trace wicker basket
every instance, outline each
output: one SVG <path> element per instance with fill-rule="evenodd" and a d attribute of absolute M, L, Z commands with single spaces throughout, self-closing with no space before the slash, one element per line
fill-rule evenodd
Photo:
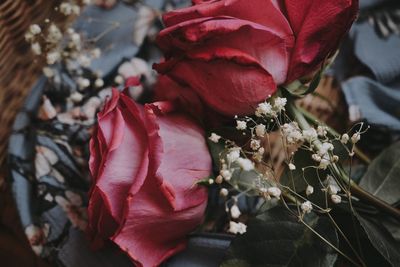
<path fill-rule="evenodd" d="M 29 44 L 24 40 L 24 35 L 28 28 L 31 24 L 43 22 L 47 18 L 58 24 L 63 24 L 67 23 L 66 17 L 54 11 L 54 7 L 58 5 L 61 1 L 35 0 L 8 0 L 4 1 L 0 1 L 0 96 L 0 120 L 2 127 L 0 127 L 0 166 L 4 172 L 7 143 L 13 121 L 18 110 L 21 106 L 29 90 L 35 82 L 43 64 L 35 59 L 33 54 L 31 53 Z M 4 177 L 0 177 L 0 185 L 3 178 Z"/>

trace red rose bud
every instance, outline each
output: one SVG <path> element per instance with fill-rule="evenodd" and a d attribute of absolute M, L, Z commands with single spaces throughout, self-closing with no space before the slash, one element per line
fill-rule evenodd
<path fill-rule="evenodd" d="M 106 240 L 111 240 L 127 253 L 138 266 L 156 266 L 172 255 L 184 249 L 186 242 L 186 235 L 192 231 L 201 223 L 207 202 L 207 193 L 206 189 L 196 185 L 197 181 L 210 175 L 212 168 L 211 159 L 206 144 L 203 130 L 187 117 L 174 112 L 174 106 L 166 101 L 140 106 L 127 96 L 114 89 L 111 99 L 107 102 L 103 111 L 98 114 L 98 125 L 90 144 L 90 169 L 94 180 L 90 194 L 89 207 L 89 234 L 95 247 L 100 245 Z"/>
<path fill-rule="evenodd" d="M 247 115 L 253 113 L 255 106 L 277 91 L 277 86 L 296 80 L 317 70 L 328 56 L 336 50 L 340 41 L 350 27 L 356 16 L 358 8 L 358 0 L 216 0 L 210 1 L 194 0 L 194 6 L 170 12 L 164 15 L 164 21 L 167 28 L 160 33 L 157 41 L 166 58 L 165 62 L 153 66 L 157 71 L 168 76 L 187 90 L 193 90 L 212 109 L 226 115 Z"/>

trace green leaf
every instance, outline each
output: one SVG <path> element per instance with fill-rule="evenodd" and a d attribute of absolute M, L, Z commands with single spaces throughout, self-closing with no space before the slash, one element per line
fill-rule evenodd
<path fill-rule="evenodd" d="M 316 73 L 311 81 L 308 86 L 302 83 L 301 81 L 297 80 L 291 83 L 285 87 L 283 88 L 291 95 L 297 97 L 302 97 L 306 96 L 306 95 L 314 92 L 317 88 L 322 78 L 322 75 L 324 71 L 324 68 L 323 68 Z"/>
<path fill-rule="evenodd" d="M 213 161 L 213 165 L 215 170 L 219 170 L 220 168 L 220 158 L 221 152 L 222 154 L 225 149 L 225 143 L 222 141 L 221 140 L 217 143 L 212 142 L 211 140 L 207 139 L 207 142 L 210 153 Z M 208 136 L 210 136 L 209 134 Z"/>
<path fill-rule="evenodd" d="M 287 266 L 324 267 L 333 266 L 337 258 L 336 252 L 309 229 L 297 220 L 298 219 L 282 206 L 277 206 L 258 216 L 248 224 L 247 232 L 243 235 L 237 236 L 230 247 L 231 260 L 226 262 L 221 266 Z M 338 245 L 338 237 L 335 229 L 326 218 L 320 217 L 313 213 L 306 215 L 308 225 L 337 247 Z M 232 262 L 237 264 L 227 264 Z"/>
<path fill-rule="evenodd" d="M 395 267 L 400 266 L 400 247 L 399 245 L 390 234 L 383 226 L 376 222 L 372 220 L 362 216 L 356 212 L 356 216 L 361 225 L 368 237 L 371 243 L 375 248 L 391 265 Z"/>
<path fill-rule="evenodd" d="M 360 186 L 367 191 L 390 204 L 394 204 L 400 200 L 400 176 L 399 178 L 400 170 L 400 142 L 398 142 L 393 145 L 381 153 L 369 166 L 367 171 L 362 179 L 361 178 Z"/>

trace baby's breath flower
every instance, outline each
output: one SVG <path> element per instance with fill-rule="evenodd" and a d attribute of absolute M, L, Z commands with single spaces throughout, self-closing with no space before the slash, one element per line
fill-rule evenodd
<path fill-rule="evenodd" d="M 71 94 L 70 97 L 70 98 L 73 102 L 78 103 L 82 101 L 83 97 L 83 95 L 78 92 L 75 92 Z"/>
<path fill-rule="evenodd" d="M 60 53 L 57 51 L 50 51 L 52 52 L 48 52 L 46 56 L 46 61 L 48 65 L 51 65 L 57 62 L 60 58 Z"/>
<path fill-rule="evenodd" d="M 80 77 L 79 77 L 77 81 L 79 87 L 82 89 L 86 88 L 90 86 L 90 80 L 86 78 Z"/>
<path fill-rule="evenodd" d="M 331 195 L 331 199 L 334 204 L 338 204 L 341 203 L 341 197 L 338 195 Z"/>
<path fill-rule="evenodd" d="M 221 138 L 221 136 L 220 136 L 215 133 L 211 133 L 210 137 L 209 138 L 210 141 L 214 143 L 218 143 Z"/>
<path fill-rule="evenodd" d="M 260 141 L 261 140 L 251 140 L 251 141 L 250 145 L 251 149 L 255 151 L 259 149 L 261 144 Z"/>
<path fill-rule="evenodd" d="M 245 171 L 250 171 L 254 169 L 254 164 L 251 160 L 244 158 L 238 158 L 236 161 L 240 167 L 241 168 Z"/>
<path fill-rule="evenodd" d="M 241 213 L 241 212 L 238 206 L 237 205 L 233 205 L 230 210 L 231 217 L 234 219 L 236 219 L 240 217 Z"/>
<path fill-rule="evenodd" d="M 228 196 L 229 192 L 226 188 L 222 188 L 220 191 L 220 195 L 224 197 Z"/>
<path fill-rule="evenodd" d="M 47 77 L 50 78 L 54 76 L 54 72 L 53 69 L 52 69 L 49 67 L 43 67 L 42 72 L 43 70 L 43 74 Z"/>
<path fill-rule="evenodd" d="M 80 7 L 77 5 L 72 5 L 72 13 L 76 15 L 79 15 L 80 13 Z"/>
<path fill-rule="evenodd" d="M 208 181 L 210 185 L 214 184 L 214 180 L 213 179 L 209 179 Z"/>
<path fill-rule="evenodd" d="M 314 189 L 313 186 L 309 185 L 308 185 L 306 189 L 306 195 L 308 196 L 313 194 L 314 193 Z"/>
<path fill-rule="evenodd" d="M 288 166 L 291 171 L 292 171 L 296 170 L 296 166 L 292 163 L 288 163 L 290 164 Z"/>
<path fill-rule="evenodd" d="M 97 57 L 98 59 L 101 55 L 101 50 L 98 48 L 96 48 L 91 51 L 91 56 L 96 59 Z"/>
<path fill-rule="evenodd" d="M 72 6 L 71 4 L 67 2 L 62 2 L 64 3 L 61 3 L 59 7 L 59 11 L 63 14 L 67 16 L 72 14 Z"/>
<path fill-rule="evenodd" d="M 329 151 L 333 151 L 334 149 L 334 148 L 333 144 L 326 142 L 324 142 L 321 146 L 318 152 L 319 154 L 319 155 L 323 156 L 329 153 Z"/>
<path fill-rule="evenodd" d="M 124 81 L 122 76 L 121 75 L 117 75 L 114 79 L 114 82 L 118 84 L 122 84 L 123 82 Z"/>
<path fill-rule="evenodd" d="M 228 170 L 222 170 L 221 169 L 220 174 L 226 181 L 229 181 L 232 177 L 232 172 Z"/>
<path fill-rule="evenodd" d="M 274 112 L 271 104 L 266 102 L 262 102 L 264 103 L 260 103 L 257 108 L 255 114 L 257 117 L 268 116 L 272 116 Z"/>
<path fill-rule="evenodd" d="M 318 136 L 323 137 L 327 135 L 327 131 L 326 126 L 318 126 L 317 129 Z"/>
<path fill-rule="evenodd" d="M 237 124 L 236 129 L 239 130 L 246 130 L 247 126 L 247 123 L 244 121 L 237 120 Z"/>
<path fill-rule="evenodd" d="M 24 36 L 25 40 L 28 42 L 29 42 L 33 41 L 34 37 L 34 35 L 30 32 L 26 32 Z"/>
<path fill-rule="evenodd" d="M 312 157 L 313 160 L 317 162 L 321 162 L 322 158 L 319 154 L 313 154 Z"/>
<path fill-rule="evenodd" d="M 279 113 L 280 112 L 286 109 L 285 108 L 285 107 L 287 103 L 287 99 L 285 98 L 277 97 L 274 101 L 274 107 L 275 111 Z"/>
<path fill-rule="evenodd" d="M 81 66 L 85 67 L 89 67 L 91 63 L 91 59 L 86 55 L 83 54 L 79 56 L 78 61 Z"/>
<path fill-rule="evenodd" d="M 220 175 L 218 175 L 215 179 L 215 183 L 220 184 L 223 182 L 224 178 Z"/>
<path fill-rule="evenodd" d="M 269 187 L 267 191 L 269 195 L 278 199 L 280 198 L 282 192 L 281 191 L 278 187 Z"/>
<path fill-rule="evenodd" d="M 41 30 L 40 26 L 36 24 L 32 24 L 31 26 L 30 24 L 29 31 L 30 33 L 34 35 L 40 34 L 41 32 Z"/>
<path fill-rule="evenodd" d="M 332 162 L 328 159 L 324 158 L 322 158 L 320 162 L 320 164 L 318 168 L 321 169 L 326 170 L 327 168 L 331 163 Z"/>
<path fill-rule="evenodd" d="M 260 124 L 255 127 L 256 136 L 261 138 L 265 136 L 266 130 L 266 126 L 262 124 Z"/>
<path fill-rule="evenodd" d="M 262 162 L 262 161 L 264 157 L 265 150 L 262 146 L 261 148 L 259 148 L 257 152 L 253 155 L 253 159 L 257 162 Z"/>
<path fill-rule="evenodd" d="M 348 134 L 343 134 L 341 137 L 341 143 L 346 144 L 347 144 L 350 138 Z"/>
<path fill-rule="evenodd" d="M 228 232 L 229 232 L 233 234 L 242 234 L 246 233 L 247 229 L 247 226 L 245 224 L 238 222 L 240 223 L 233 222 L 235 221 L 230 221 Z"/>
<path fill-rule="evenodd" d="M 359 141 L 360 141 L 361 137 L 360 133 L 355 133 L 351 138 L 352 143 L 355 144 Z"/>
<path fill-rule="evenodd" d="M 331 195 L 335 195 L 342 190 L 336 185 L 334 184 L 329 184 L 327 188 L 328 193 Z"/>
<path fill-rule="evenodd" d="M 50 43 L 58 43 L 62 38 L 62 34 L 60 30 L 55 24 L 51 24 L 48 30 L 48 34 L 46 40 Z"/>
<path fill-rule="evenodd" d="M 31 44 L 31 48 L 34 54 L 36 55 L 40 55 L 42 52 L 40 44 L 37 42 Z"/>
<path fill-rule="evenodd" d="M 285 124 L 281 127 L 282 129 L 283 134 L 289 144 L 297 144 L 303 141 L 303 136 L 299 127 L 297 123 L 295 122 L 290 122 L 292 123 L 287 123 Z"/>
<path fill-rule="evenodd" d="M 79 47 L 81 42 L 81 38 L 79 34 L 75 32 L 73 32 L 70 36 L 70 38 L 73 44 L 77 47 Z"/>
<path fill-rule="evenodd" d="M 240 158 L 240 150 L 237 148 L 233 149 L 231 149 L 231 150 L 227 155 L 227 159 L 229 163 L 233 163 L 234 162 L 238 159 Z"/>
<path fill-rule="evenodd" d="M 307 201 L 301 204 L 301 208 L 304 213 L 310 213 L 312 210 L 313 209 L 312 204 L 310 201 Z"/>
<path fill-rule="evenodd" d="M 99 78 L 98 77 L 95 81 L 95 87 L 100 88 L 104 86 L 104 82 L 103 79 Z"/>
<path fill-rule="evenodd" d="M 304 139 L 311 143 L 313 141 L 318 138 L 318 134 L 316 130 L 313 128 L 308 128 L 310 129 L 303 130 L 303 135 Z"/>

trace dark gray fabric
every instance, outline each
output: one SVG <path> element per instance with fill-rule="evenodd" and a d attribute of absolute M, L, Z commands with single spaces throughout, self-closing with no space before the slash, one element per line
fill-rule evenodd
<path fill-rule="evenodd" d="M 374 125 L 385 126 L 394 131 L 400 131 L 400 86 L 388 87 L 369 78 L 358 76 L 350 79 L 342 84 L 342 89 L 346 97 L 346 99 L 349 105 L 355 105 L 359 107 L 362 117 L 367 119 L 369 123 Z"/>
<path fill-rule="evenodd" d="M 394 1 L 392 0 L 360 0 L 360 9 L 364 9 L 369 8 L 386 3 Z"/>
<path fill-rule="evenodd" d="M 378 36 L 373 27 L 367 22 L 355 24 L 352 29 L 350 35 L 351 40 L 353 40 L 355 54 L 359 61 L 371 70 L 377 81 L 384 83 L 388 83 L 392 82 L 400 76 L 400 37 L 397 35 L 392 35 L 385 39 Z"/>
<path fill-rule="evenodd" d="M 366 14 L 361 10 L 361 17 L 365 14 L 364 18 L 358 20 L 353 26 L 347 38 L 343 43 L 340 53 L 334 65 L 333 70 L 334 74 L 340 82 L 348 104 L 353 108 L 360 111 L 361 119 L 365 120 L 370 124 L 380 129 L 389 129 L 392 131 L 400 131 L 400 115 L 399 111 L 400 101 L 400 36 L 393 31 L 386 31 L 385 27 L 378 27 L 388 22 L 380 21 L 385 18 L 387 12 L 399 12 L 400 5 L 400 1 L 370 0 L 361 0 L 360 5 L 362 9 L 366 8 L 370 8 Z M 358 117 L 353 114 L 349 115 L 352 117 Z M 387 34 L 382 34 L 383 30 Z"/>
<path fill-rule="evenodd" d="M 124 58 L 130 59 L 138 53 L 140 47 L 133 43 L 133 34 L 137 11 L 134 5 L 129 5 L 119 2 L 116 6 L 109 10 L 106 10 L 97 6 L 93 5 L 88 6 L 82 13 L 75 24 L 76 31 L 84 33 L 88 39 L 94 38 L 105 32 L 104 29 L 112 28 L 112 23 L 117 23 L 120 25 L 106 34 L 95 43 L 96 47 L 100 48 L 102 52 L 101 57 L 92 61 L 92 63 L 89 69 L 93 72 L 98 72 L 99 70 L 103 77 L 107 77 Z M 164 3 L 164 0 L 148 0 L 143 2 L 152 7 L 157 9 L 161 9 Z"/>

